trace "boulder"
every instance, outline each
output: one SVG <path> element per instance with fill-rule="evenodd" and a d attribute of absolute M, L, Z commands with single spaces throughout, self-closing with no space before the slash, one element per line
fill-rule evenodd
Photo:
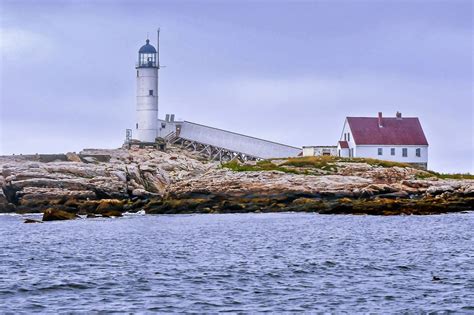
<path fill-rule="evenodd" d="M 26 219 L 25 218 L 24 223 L 42 223 L 44 222 L 32 219 Z"/>
<path fill-rule="evenodd" d="M 445 192 L 452 192 L 457 188 L 455 185 L 445 184 L 447 185 L 442 185 L 430 186 L 426 191 L 427 194 L 433 195 L 437 195 L 441 194 Z"/>
<path fill-rule="evenodd" d="M 69 220 L 76 219 L 78 216 L 76 214 L 67 212 L 62 210 L 52 208 L 46 209 L 43 214 L 43 221 L 67 220 Z"/>
<path fill-rule="evenodd" d="M 119 181 L 124 182 L 128 181 L 127 180 L 127 177 L 125 172 L 123 171 L 115 171 L 111 173 L 113 174 L 117 177 Z"/>
<path fill-rule="evenodd" d="M 472 185 L 467 185 L 463 186 L 461 190 L 460 191 L 461 194 L 467 197 L 469 196 L 474 197 L 474 183 L 470 184 Z"/>
<path fill-rule="evenodd" d="M 83 160 L 87 163 L 91 163 L 95 164 L 99 162 L 98 161 L 95 157 L 88 156 L 84 156 L 86 157 L 83 157 Z"/>
<path fill-rule="evenodd" d="M 135 189 L 133 189 L 132 194 L 134 196 L 141 197 L 145 197 L 149 195 L 149 191 L 148 193 L 145 189 L 141 189 L 137 188 Z"/>
<path fill-rule="evenodd" d="M 68 152 L 67 154 L 66 152 L 66 157 L 68 161 L 75 162 L 82 162 L 81 158 L 74 152 Z"/>
<path fill-rule="evenodd" d="M 115 211 L 122 212 L 125 201 L 121 200 L 113 199 L 102 199 L 104 200 L 100 200 L 98 207 L 96 209 L 96 213 L 100 213 L 101 214 L 112 211 Z"/>
<path fill-rule="evenodd" d="M 109 210 L 105 211 L 101 213 L 102 217 L 121 217 L 123 216 L 121 211 L 115 210 Z"/>
<path fill-rule="evenodd" d="M 405 191 L 399 191 L 395 192 L 382 194 L 377 195 L 378 198 L 397 199 L 395 198 L 409 198 L 409 193 Z"/>
<path fill-rule="evenodd" d="M 99 201 L 95 200 L 86 200 L 80 202 L 77 207 L 78 211 L 78 213 L 83 214 L 93 213 L 95 212 L 97 207 L 98 207 Z"/>
<path fill-rule="evenodd" d="M 3 191 L 0 186 L 0 213 L 5 212 L 9 212 L 10 209 L 11 211 L 11 206 L 8 201 Z"/>

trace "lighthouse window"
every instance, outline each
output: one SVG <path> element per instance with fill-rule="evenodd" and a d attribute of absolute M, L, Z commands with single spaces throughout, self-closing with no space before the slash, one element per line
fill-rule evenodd
<path fill-rule="evenodd" d="M 152 96 L 153 96 L 153 90 L 149 90 L 149 95 Z"/>

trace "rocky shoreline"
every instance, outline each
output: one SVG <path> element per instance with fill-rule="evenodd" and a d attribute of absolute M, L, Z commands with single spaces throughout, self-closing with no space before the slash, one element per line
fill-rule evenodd
<path fill-rule="evenodd" d="M 148 214 L 204 213 L 280 212 L 284 211 L 313 212 L 324 214 L 360 214 L 383 215 L 435 214 L 470 210 L 474 209 L 474 179 L 440 179 L 428 172 L 401 165 L 386 165 L 363 161 L 314 160 L 307 164 L 303 159 L 265 161 L 257 164 L 250 162 L 235 170 L 210 162 L 179 148 L 169 148 L 166 152 L 133 147 L 129 149 L 103 150 L 86 149 L 78 154 L 72 153 L 54 156 L 0 156 L 0 212 L 14 212 L 21 213 L 44 212 L 46 220 L 61 212 L 63 217 L 74 218 L 79 215 L 112 217 L 121 215 L 124 211 L 135 212 L 144 209 Z"/>

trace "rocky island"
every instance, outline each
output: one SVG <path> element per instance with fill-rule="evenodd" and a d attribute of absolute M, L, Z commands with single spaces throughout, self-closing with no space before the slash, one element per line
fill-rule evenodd
<path fill-rule="evenodd" d="M 124 148 L 111 150 L 86 149 L 80 152 L 55 155 L 17 155 L 0 157 L 0 212 L 14 212 L 21 213 L 44 212 L 43 220 L 72 219 L 82 214 L 90 217 L 105 216 L 121 216 L 123 212 L 134 212 L 142 210 L 150 214 L 200 213 L 278 212 L 285 211 L 316 212 L 323 214 L 361 214 L 384 215 L 434 214 L 474 210 L 474 180 L 471 175 L 450 177 L 432 172 L 416 169 L 404 164 L 368 159 L 352 159 L 332 157 L 305 157 L 240 163 L 236 161 L 223 164 L 208 161 L 179 147 L 169 147 L 165 152 L 150 148 L 132 147 L 128 149 Z"/>

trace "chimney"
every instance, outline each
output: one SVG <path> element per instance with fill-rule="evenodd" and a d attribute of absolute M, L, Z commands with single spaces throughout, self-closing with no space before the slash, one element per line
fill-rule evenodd
<path fill-rule="evenodd" d="M 378 112 L 378 124 L 380 128 L 384 126 L 383 125 L 382 112 Z"/>
<path fill-rule="evenodd" d="M 397 119 L 400 120 L 402 119 L 402 113 L 397 111 L 396 116 Z"/>

